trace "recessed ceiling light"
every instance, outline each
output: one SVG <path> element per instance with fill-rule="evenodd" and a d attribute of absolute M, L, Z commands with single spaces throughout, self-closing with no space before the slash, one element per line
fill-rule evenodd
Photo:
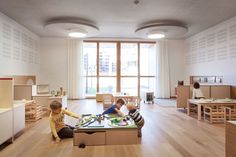
<path fill-rule="evenodd" d="M 160 39 L 165 37 L 165 35 L 160 33 L 155 33 L 153 34 L 148 34 L 147 38 L 148 37 L 150 39 Z"/>
<path fill-rule="evenodd" d="M 86 37 L 88 35 L 86 33 L 78 32 L 71 32 L 68 34 L 70 37 L 81 38 Z"/>

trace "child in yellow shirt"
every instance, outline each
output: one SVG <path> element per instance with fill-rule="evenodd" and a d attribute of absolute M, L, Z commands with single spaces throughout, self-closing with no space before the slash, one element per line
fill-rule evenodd
<path fill-rule="evenodd" d="M 56 142 L 60 142 L 62 138 L 72 138 L 73 136 L 73 130 L 74 128 L 70 126 L 65 125 L 64 122 L 64 116 L 65 114 L 72 117 L 76 118 L 80 118 L 79 115 L 76 114 L 72 112 L 68 111 L 64 109 L 62 109 L 62 105 L 61 103 L 57 101 L 53 101 L 50 105 L 51 111 L 53 112 L 51 112 L 49 117 L 51 130 L 53 136 L 56 140 Z"/>

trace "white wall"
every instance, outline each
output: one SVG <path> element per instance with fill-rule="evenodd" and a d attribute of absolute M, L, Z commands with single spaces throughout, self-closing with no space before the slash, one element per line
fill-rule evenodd
<path fill-rule="evenodd" d="M 189 75 L 216 75 L 223 76 L 223 83 L 228 84 L 236 85 L 236 73 L 235 69 L 236 65 L 236 17 L 235 17 L 208 29 L 193 36 L 185 41 L 185 80 L 189 82 Z"/>
<path fill-rule="evenodd" d="M 169 40 L 168 42 L 169 60 L 170 76 L 170 80 L 171 96 L 175 96 L 175 88 L 178 82 L 178 80 L 184 80 L 184 40 Z"/>
<path fill-rule="evenodd" d="M 42 84 L 49 84 L 50 86 L 50 90 L 59 90 L 60 87 L 62 87 L 67 91 L 67 86 L 68 66 L 68 51 L 67 38 L 41 38 L 41 63 L 40 74 L 39 83 Z"/>
<path fill-rule="evenodd" d="M 28 30 L 24 27 L 16 22 L 5 15 L 1 13 L 0 14 L 0 76 L 13 75 L 34 75 L 38 76 L 39 74 L 40 62 L 40 57 L 39 53 L 40 49 L 39 45 L 40 43 L 40 38 L 36 35 Z"/>

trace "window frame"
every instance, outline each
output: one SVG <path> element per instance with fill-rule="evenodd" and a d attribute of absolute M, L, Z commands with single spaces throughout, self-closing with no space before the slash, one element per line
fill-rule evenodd
<path fill-rule="evenodd" d="M 127 77 L 128 78 L 137 77 L 138 79 L 138 83 L 137 87 L 138 89 L 137 94 L 140 98 L 140 79 L 143 78 L 154 78 L 157 76 L 149 75 L 141 76 L 140 73 L 140 44 L 158 44 L 154 41 L 115 41 L 97 40 L 85 40 L 82 42 L 87 43 L 91 42 L 96 43 L 97 47 L 96 56 L 98 57 L 96 58 L 97 68 L 96 75 L 92 76 L 84 76 L 87 77 L 96 77 L 97 79 L 97 92 L 99 92 L 99 77 L 116 77 L 116 92 L 120 92 L 121 90 L 121 78 Z M 102 43 L 116 43 L 116 52 L 117 58 L 116 56 L 117 63 L 116 72 L 116 76 L 109 76 L 99 75 L 99 44 Z M 132 76 L 126 75 L 122 76 L 121 73 L 121 44 L 124 43 L 135 43 L 137 44 L 138 58 L 137 56 L 138 63 L 137 68 L 138 66 L 138 72 L 137 76 Z M 91 97 L 90 95 L 89 97 Z M 94 96 L 95 98 L 95 95 Z"/>

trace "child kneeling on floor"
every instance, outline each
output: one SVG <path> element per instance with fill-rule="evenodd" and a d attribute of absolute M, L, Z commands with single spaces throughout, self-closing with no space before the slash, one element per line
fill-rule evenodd
<path fill-rule="evenodd" d="M 76 114 L 67 110 L 63 109 L 62 110 L 62 105 L 61 103 L 57 101 L 53 101 L 50 105 L 51 111 L 49 118 L 52 135 L 55 140 L 56 138 L 56 142 L 60 142 L 62 138 L 72 138 L 73 136 L 73 130 L 74 128 L 70 126 L 64 124 L 64 116 L 65 114 L 72 117 L 76 118 L 80 118 L 79 115 Z"/>
<path fill-rule="evenodd" d="M 126 106 L 129 112 L 128 114 L 134 121 L 138 128 L 138 137 L 142 137 L 142 132 L 141 130 L 144 125 L 144 119 L 136 108 L 135 105 L 131 104 L 133 103 L 128 103 Z"/>

